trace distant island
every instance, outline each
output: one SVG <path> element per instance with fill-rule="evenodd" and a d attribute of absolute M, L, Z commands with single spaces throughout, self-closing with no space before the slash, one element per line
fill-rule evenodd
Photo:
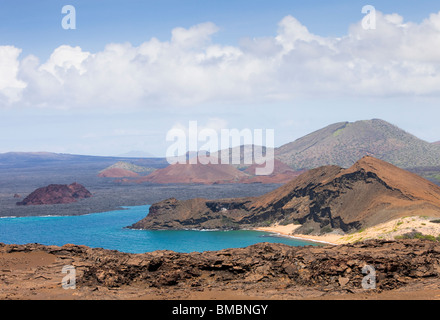
<path fill-rule="evenodd" d="M 62 204 L 66 204 L 76 202 L 77 200 L 91 197 L 93 195 L 82 185 L 77 183 L 73 183 L 69 185 L 52 184 L 45 187 L 39 188 L 34 191 L 26 197 L 20 202 L 15 203 L 20 206 L 39 205 Z"/>

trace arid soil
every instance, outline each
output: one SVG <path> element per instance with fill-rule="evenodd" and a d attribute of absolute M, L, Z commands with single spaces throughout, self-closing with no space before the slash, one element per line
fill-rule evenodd
<path fill-rule="evenodd" d="M 276 299 L 436 299 L 440 298 L 440 244 L 434 241 L 422 240 L 410 240 L 388 241 L 371 240 L 362 243 L 334 246 L 322 246 L 292 247 L 284 245 L 263 243 L 244 248 L 200 253 L 179 253 L 168 251 L 159 251 L 141 254 L 130 254 L 101 249 L 94 249 L 83 246 L 67 245 L 60 247 L 34 244 L 22 245 L 0 245 L 0 299 L 53 299 L 121 299 L 125 300 L 144 299 L 178 300 L 191 299 L 261 299 L 265 300 Z M 72 271 L 63 271 L 64 266 L 73 266 L 75 271 L 75 282 L 65 280 L 73 275 Z M 365 264 L 375 269 L 375 275 L 363 271 Z M 63 285 L 68 286 L 76 285 L 73 289 L 63 289 Z"/>

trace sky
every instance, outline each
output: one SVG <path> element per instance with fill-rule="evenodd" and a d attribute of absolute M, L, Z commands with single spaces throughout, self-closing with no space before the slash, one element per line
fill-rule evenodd
<path fill-rule="evenodd" d="M 163 157 L 171 143 L 166 140 L 167 133 L 176 128 L 187 129 L 190 122 L 196 121 L 200 129 L 274 130 L 276 147 L 335 122 L 363 120 L 377 118 L 385 120 L 429 142 L 440 141 L 438 122 L 440 115 L 440 5 L 439 1 L 387 0 L 370 2 L 353 0 L 336 1 L 188 0 L 106 0 L 39 0 L 0 0 L 0 153 L 14 151 L 47 152 L 113 156 L 135 151 Z M 65 5 L 73 6 L 75 12 L 61 10 Z M 367 4 L 375 9 L 361 12 Z M 74 22 L 75 29 L 66 28 Z"/>

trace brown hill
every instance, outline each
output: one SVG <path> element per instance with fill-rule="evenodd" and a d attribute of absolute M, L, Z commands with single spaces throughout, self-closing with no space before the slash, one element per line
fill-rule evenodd
<path fill-rule="evenodd" d="M 120 168 L 111 168 L 101 171 L 98 175 L 98 177 L 115 178 L 124 178 L 128 177 L 132 178 L 139 177 L 139 174 L 135 172 L 128 170 Z"/>
<path fill-rule="evenodd" d="M 266 166 L 254 164 L 242 171 L 238 169 L 234 165 L 220 164 L 209 164 L 205 165 L 200 163 L 194 164 L 174 164 L 162 169 L 157 170 L 147 176 L 134 180 L 125 179 L 117 181 L 127 183 L 133 182 L 140 183 L 145 182 L 163 184 L 209 184 L 232 183 L 262 183 L 285 184 L 305 171 L 295 171 L 281 161 L 274 159 L 274 172 L 270 175 L 266 175 L 256 176 L 256 168 Z"/>
<path fill-rule="evenodd" d="M 440 187 L 414 174 L 372 157 L 364 157 L 347 170 L 337 166 L 326 166 L 310 170 L 281 187 L 260 197 L 216 200 L 196 199 L 181 201 L 171 199 L 152 205 L 148 216 L 132 226 L 133 228 L 152 229 L 165 229 L 170 228 L 181 229 L 194 228 L 213 229 L 243 228 L 266 225 L 274 222 L 285 223 L 297 222 L 304 225 L 296 231 L 304 233 L 317 232 L 323 228 L 340 229 L 345 232 L 356 230 L 405 216 L 419 215 L 440 217 Z"/>
<path fill-rule="evenodd" d="M 271 175 L 281 174 L 295 172 L 293 169 L 284 163 L 277 159 L 274 159 L 274 164 L 273 171 Z M 264 167 L 264 165 L 254 164 L 251 165 L 243 171 L 251 175 L 256 175 L 256 169 L 259 168 Z"/>
<path fill-rule="evenodd" d="M 352 165 L 363 156 L 371 156 L 391 163 L 401 168 L 425 167 L 440 166 L 440 146 L 422 140 L 390 123 L 379 119 L 352 122 L 343 122 L 332 124 L 284 145 L 275 150 L 275 157 L 295 169 L 311 169 L 326 165 L 336 165 L 346 168 Z"/>
<path fill-rule="evenodd" d="M 248 173 L 250 176 L 240 180 L 240 183 L 266 183 L 283 184 L 288 182 L 305 172 L 305 170 L 296 171 L 284 163 L 279 160 L 274 159 L 274 169 L 271 175 L 256 175 L 256 169 L 266 165 L 262 165 L 254 164 L 245 169 L 244 172 Z"/>
<path fill-rule="evenodd" d="M 19 205 L 36 205 L 59 204 L 65 204 L 75 202 L 79 199 L 88 198 L 93 195 L 82 185 L 77 183 L 74 183 L 70 185 L 63 185 L 53 184 L 45 187 L 39 188 L 30 194 L 22 201 L 15 204 Z"/>
<path fill-rule="evenodd" d="M 172 164 L 165 168 L 157 170 L 145 177 L 135 180 L 135 182 L 140 183 L 146 182 L 164 184 L 170 183 L 183 184 L 203 184 L 226 183 L 234 183 L 247 176 L 247 174 L 230 165 L 224 164 L 202 164 L 199 163 L 195 164 Z"/>

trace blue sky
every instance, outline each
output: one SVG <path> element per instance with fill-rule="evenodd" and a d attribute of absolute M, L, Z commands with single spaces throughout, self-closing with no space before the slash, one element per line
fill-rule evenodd
<path fill-rule="evenodd" d="M 440 141 L 439 119 L 440 57 L 438 51 L 440 4 L 436 1 L 278 1 L 218 1 L 187 0 L 119 1 L 0 0 L 0 69 L 0 120 L 0 152 L 15 151 L 45 151 L 103 155 L 117 155 L 137 149 L 163 157 L 167 146 L 165 135 L 172 127 L 186 127 L 189 121 L 198 121 L 201 127 L 228 128 L 274 129 L 277 146 L 334 122 L 382 118 L 428 141 Z M 378 12 L 378 28 L 371 33 L 361 29 L 364 5 L 373 5 Z M 63 30 L 61 8 L 68 3 L 76 8 L 76 30 Z"/>
<path fill-rule="evenodd" d="M 284 17 L 289 14 L 294 16 L 309 28 L 311 32 L 324 36 L 340 36 L 346 33 L 348 26 L 362 18 L 361 8 L 369 3 L 385 13 L 398 13 L 410 21 L 419 22 L 427 17 L 430 13 L 439 12 L 440 6 L 437 1 L 423 0 L 379 1 L 349 0 L 337 1 L 311 0 L 307 1 L 279 0 L 272 1 L 262 0 L 237 0 L 233 1 L 217 0 L 105 0 L 73 0 L 69 1 L 49 0 L 0 0 L 0 43 L 14 45 L 24 49 L 23 54 L 32 53 L 43 59 L 48 58 L 53 49 L 62 44 L 81 45 L 85 50 L 94 51 L 102 50 L 108 42 L 130 42 L 135 45 L 154 37 L 165 40 L 169 38 L 170 31 L 177 26 L 187 27 L 210 20 L 220 26 L 221 30 L 215 37 L 216 41 L 227 44 L 234 44 L 244 37 L 258 37 L 275 35 L 277 23 Z M 77 11 L 77 30 L 68 33 L 60 27 L 62 5 L 73 4 Z"/>

